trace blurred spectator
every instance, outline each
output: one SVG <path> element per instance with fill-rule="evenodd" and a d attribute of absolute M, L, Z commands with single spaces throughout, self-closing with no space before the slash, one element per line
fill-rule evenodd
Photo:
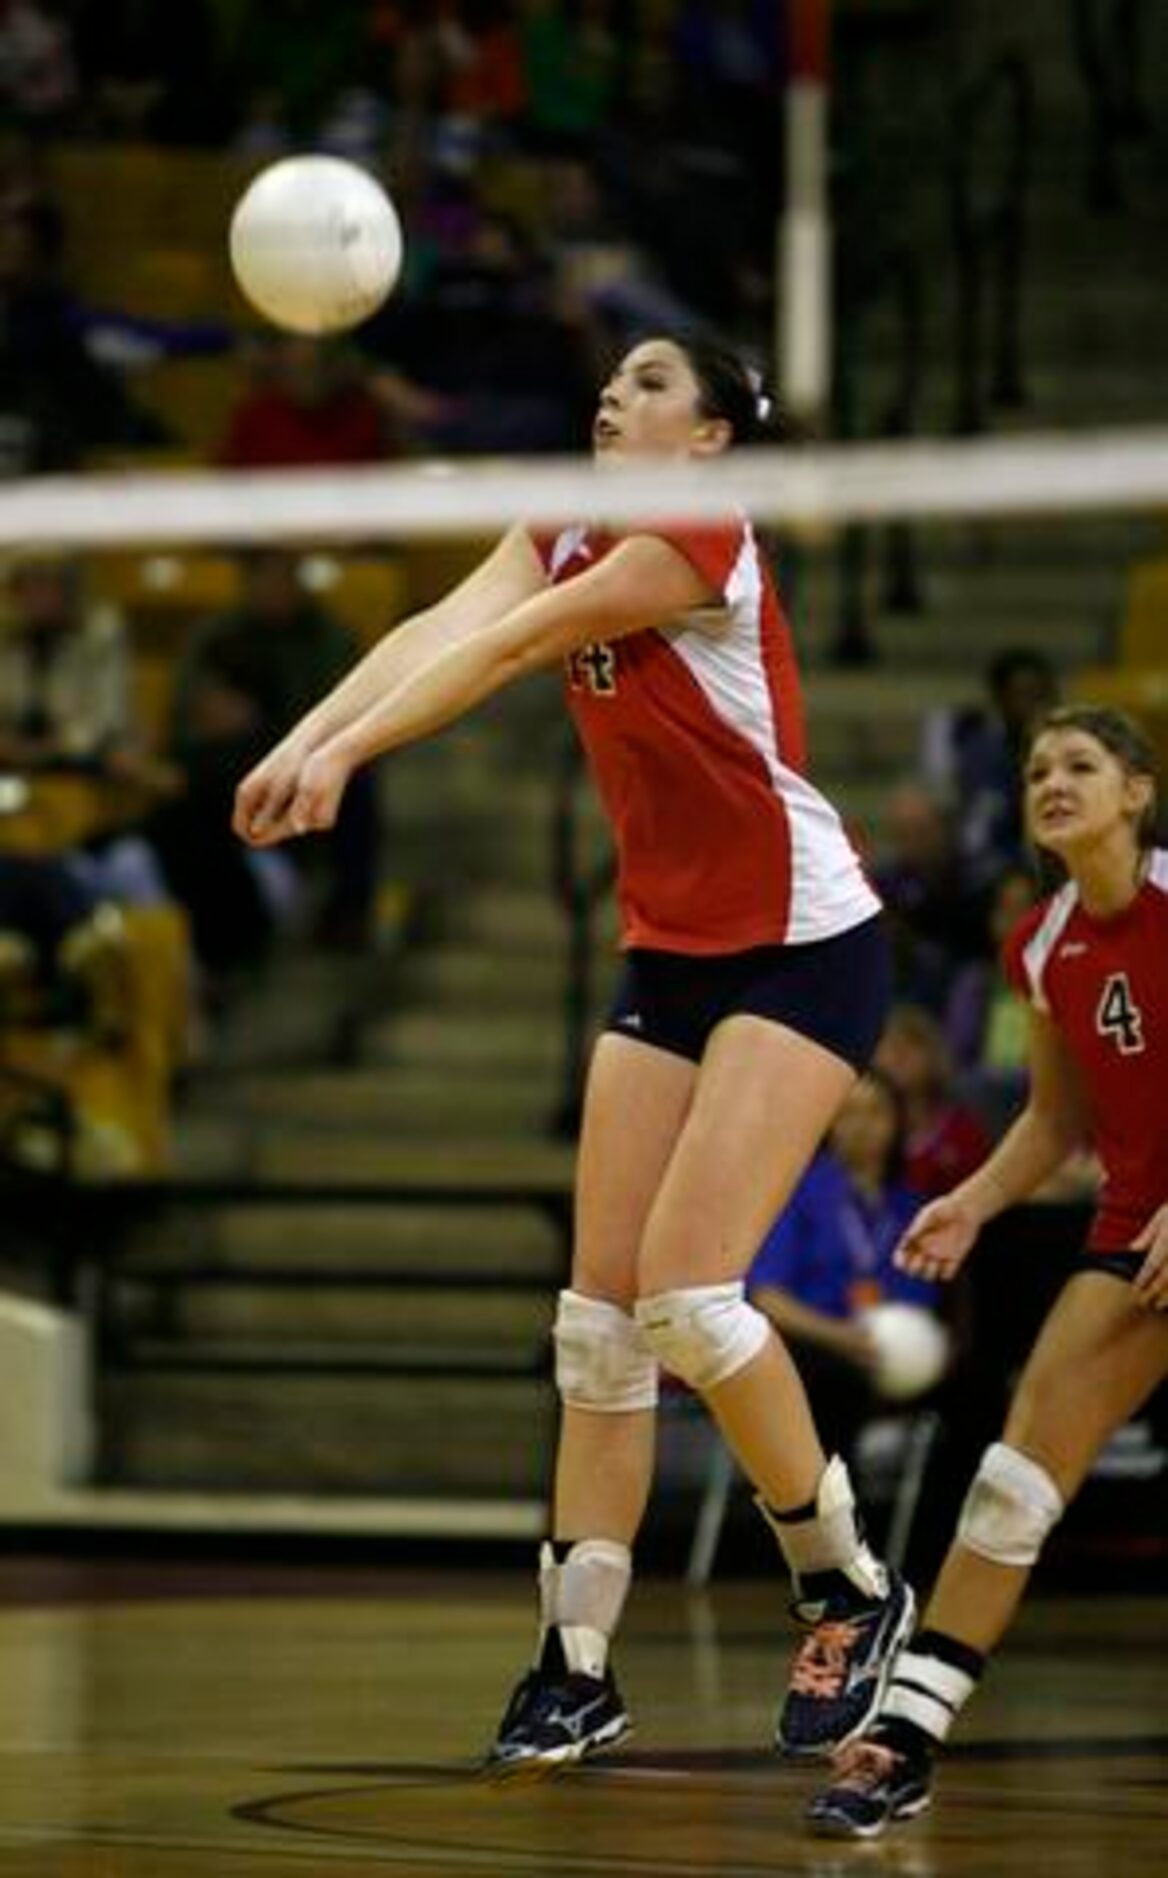
<path fill-rule="evenodd" d="M 959 853 L 975 881 L 985 887 L 1005 868 L 1024 865 L 1027 859 L 1021 812 L 1020 764 L 1030 723 L 1058 701 L 1058 676 L 1048 657 L 1035 649 L 1021 648 L 1001 652 L 987 665 L 984 674 L 989 704 L 940 710 L 927 717 L 922 736 L 921 769 L 926 782 L 954 806 Z"/>
<path fill-rule="evenodd" d="M 375 889 L 379 831 L 373 770 L 348 791 L 336 829 L 317 848 L 257 854 L 237 843 L 229 827 L 235 786 L 254 760 L 354 663 L 355 647 L 349 632 L 311 598 L 302 583 L 298 560 L 287 550 L 272 548 L 252 552 L 242 562 L 243 589 L 239 607 L 196 632 L 182 659 L 173 704 L 171 751 L 185 779 L 185 793 L 160 810 L 152 828 L 172 889 L 189 911 L 197 952 L 212 975 L 261 960 L 273 936 L 293 919 L 302 898 L 303 869 L 322 862 L 327 874 L 319 931 L 330 942 L 357 946 L 367 938 Z"/>
<path fill-rule="evenodd" d="M 231 140 L 231 149 L 242 157 L 260 163 L 271 161 L 291 151 L 295 141 L 283 97 L 275 87 L 260 85 L 246 94 Z"/>
<path fill-rule="evenodd" d="M 178 785 L 174 773 L 149 753 L 134 721 L 127 635 L 117 610 L 89 601 L 82 568 L 74 559 L 42 551 L 19 560 L 8 574 L 6 620 L 0 632 L 0 761 L 28 780 L 0 827 L 0 928 L 29 948 L 30 971 L 16 1000 L 5 997 L 4 1062 L 64 1091 L 75 1113 L 84 1163 L 96 1170 L 144 1171 L 165 1161 L 173 1074 L 186 1054 L 192 1005 L 188 931 L 182 913 L 168 901 L 165 879 L 144 832 L 153 804 Z"/>
<path fill-rule="evenodd" d="M 12 184 L 11 172 L 0 205 L 0 476 L 69 470 L 81 464 L 87 451 L 100 446 L 140 446 L 166 441 L 168 434 L 158 420 L 132 402 L 118 373 L 99 364 L 86 347 L 84 311 L 63 275 L 63 221 L 51 196 Z"/>
<path fill-rule="evenodd" d="M 674 128 L 678 118 L 678 65 L 673 46 L 673 0 L 641 0 L 636 11 L 636 29 L 626 50 L 626 66 L 622 103 L 623 126 L 632 137 L 641 139 L 646 147 L 661 146 Z"/>
<path fill-rule="evenodd" d="M 876 1053 L 875 1064 L 898 1089 L 904 1105 L 906 1124 L 904 1175 L 907 1185 L 922 1198 L 931 1198 L 957 1185 L 985 1158 L 991 1145 L 984 1126 L 972 1109 L 954 1096 L 952 1060 L 941 1024 L 927 1011 L 911 1004 L 899 1004 L 891 1011 Z"/>
<path fill-rule="evenodd" d="M 351 349 L 317 339 L 272 334 L 256 347 L 250 380 L 230 415 L 218 458 L 225 466 L 246 469 L 358 463 L 378 461 L 396 452 L 384 405 L 370 385 L 363 361 Z"/>
<path fill-rule="evenodd" d="M 232 140 L 234 147 L 258 156 L 309 144 L 373 164 L 384 158 L 386 136 L 392 135 L 394 190 L 401 202 L 403 144 L 412 147 L 441 105 L 442 68 L 438 44 L 445 15 L 459 13 L 457 6 L 422 4 L 422 0 L 356 0 L 324 9 L 311 0 L 275 0 L 263 8 L 235 5 L 235 27 L 226 32 L 229 88 L 241 102 Z M 460 61 L 474 56 L 476 44 L 470 33 L 455 32 L 454 45 Z"/>
<path fill-rule="evenodd" d="M 24 131 L 0 132 L 0 226 L 23 230 L 18 241 L 25 257 L 21 269 L 26 291 L 35 285 L 42 299 L 30 301 L 35 318 L 47 304 L 66 329 L 69 349 L 79 348 L 84 356 L 68 369 L 87 378 L 96 371 L 101 387 L 88 386 L 88 401 L 100 398 L 99 411 L 115 402 L 111 443 L 164 442 L 168 437 L 156 418 L 131 403 L 123 374 L 165 358 L 218 355 L 233 349 L 237 341 L 233 326 L 221 319 L 153 318 L 117 305 L 97 305 L 82 297 L 66 276 L 66 219 L 52 184 L 45 148 Z"/>
<path fill-rule="evenodd" d="M 80 75 L 84 130 L 91 134 L 178 145 L 216 143 L 230 127 L 233 90 L 224 71 L 219 9 L 213 0 L 181 0 L 180 4 L 162 7 L 153 0 L 103 0 L 99 3 L 72 7 L 74 39 Z M 275 0 L 270 0 L 264 11 L 267 19 L 279 10 Z M 271 19 L 270 34 L 278 43 L 279 27 Z"/>
<path fill-rule="evenodd" d="M 1024 868 L 1008 868 L 996 880 L 990 904 L 990 935 L 993 955 L 964 964 L 954 981 L 945 1014 L 945 1034 L 959 1069 L 998 1082 L 1017 1096 L 1022 1090 L 1027 1062 L 1025 1006 L 1011 990 L 1001 966 L 1001 951 L 1008 933 L 1038 900 L 1038 881 Z"/>
<path fill-rule="evenodd" d="M 699 141 L 737 151 L 761 178 L 773 164 L 774 126 L 779 80 L 778 10 L 767 0 L 683 0 L 676 19 L 675 42 L 681 85 L 681 108 L 688 134 Z"/>
<path fill-rule="evenodd" d="M 579 322 L 568 316 L 550 270 L 514 217 L 481 207 L 464 221 L 460 243 L 436 254 L 429 275 L 414 294 L 397 294 L 365 331 L 371 351 L 417 388 L 420 384 L 441 401 L 423 431 L 429 446 L 452 451 L 557 450 L 578 447 L 588 432 L 592 401 L 591 355 Z"/>
<path fill-rule="evenodd" d="M 28 127 L 43 130 L 56 126 L 69 112 L 77 97 L 77 77 L 70 27 L 57 13 L 36 4 L 36 0 L 0 0 L 0 104 L 7 116 Z"/>
<path fill-rule="evenodd" d="M 39 1167 L 72 1165 L 76 1171 L 98 1174 L 159 1172 L 168 1161 L 174 1077 L 189 1052 L 191 985 L 186 925 L 176 908 L 164 905 L 123 909 L 85 894 L 53 855 L 1 855 L 0 860 L 0 1065 L 24 1079 L 26 1090 L 58 1090 L 72 1123 L 66 1136 L 56 1124 L 50 1132 L 43 1100 L 22 1095 L 22 1083 L 4 1080 L 0 1093 L 0 1125 L 4 1155 Z M 72 1162 L 64 1160 L 71 1141 Z"/>
<path fill-rule="evenodd" d="M 389 108 L 379 95 L 364 85 L 354 84 L 343 89 L 335 96 L 321 118 L 313 139 L 315 147 L 375 168 L 390 126 Z"/>
<path fill-rule="evenodd" d="M 14 955 L 12 940 L 22 942 L 22 983 L 10 969 L 5 972 L 5 998 L 0 1008 L 0 1020 L 8 1024 L 12 1015 L 11 989 L 18 982 L 22 1005 L 27 1004 L 28 985 L 34 985 L 39 998 L 54 996 L 59 989 L 57 967 L 60 948 L 68 935 L 93 915 L 98 902 L 58 855 L 0 853 L 0 932 L 5 940 L 5 965 L 10 967 Z M 68 1000 L 63 996 L 59 1004 L 68 1015 Z"/>
<path fill-rule="evenodd" d="M 528 102 L 528 127 L 541 148 L 587 150 L 606 121 L 619 83 L 620 40 L 613 24 L 610 0 L 580 0 L 573 9 L 556 0 L 521 0 L 522 59 Z"/>
<path fill-rule="evenodd" d="M 641 25 L 640 42 L 631 53 L 626 107 L 617 126 L 617 144 L 627 131 L 614 188 L 633 233 L 651 254 L 670 290 L 722 329 L 754 334 L 754 342 L 766 344 L 774 277 L 759 259 L 770 251 L 779 203 L 781 148 L 775 139 L 780 53 L 776 28 L 781 12 L 763 0 L 690 0 L 676 8 L 654 7 Z M 611 135 L 604 145 L 606 157 L 614 153 Z"/>
<path fill-rule="evenodd" d="M 123 617 L 112 605 L 90 601 L 81 565 L 74 558 L 42 551 L 20 558 L 9 568 L 0 641 L 0 763 L 22 774 L 73 775 L 81 788 L 60 805 L 64 813 L 56 822 L 50 804 L 41 814 L 42 842 L 46 850 L 59 847 L 58 864 L 93 903 L 109 898 L 123 904 L 154 905 L 166 899 L 164 883 L 140 827 L 151 802 L 177 787 L 174 773 L 149 752 L 135 718 L 129 644 Z"/>
<path fill-rule="evenodd" d="M 129 650 L 123 619 L 113 606 L 88 601 L 81 565 L 73 557 L 46 549 L 21 556 L 9 565 L 5 585 L 5 617 L 0 642 L 0 760 L 18 769 L 87 762 L 93 765 L 130 744 L 132 725 Z"/>
<path fill-rule="evenodd" d="M 900 996 L 940 1014 L 945 1009 L 956 972 L 985 943 L 980 897 L 974 890 L 957 844 L 952 815 L 939 798 L 911 781 L 896 788 L 888 799 L 884 846 L 872 873 L 888 910 L 894 945 L 896 983 Z"/>
<path fill-rule="evenodd" d="M 938 1288 L 900 1273 L 891 1261 L 896 1245 L 922 1202 L 904 1180 L 905 1126 L 900 1094 L 888 1078 L 874 1070 L 857 1082 L 833 1126 L 829 1139 L 763 1243 L 745 1279 L 751 1300 L 773 1320 L 792 1350 L 809 1391 L 826 1450 L 848 1453 L 864 1420 L 877 1409 L 870 1380 L 874 1352 L 863 1323 L 863 1311 L 888 1299 L 932 1307 Z"/>
<path fill-rule="evenodd" d="M 437 108 L 440 115 L 474 121 L 489 128 L 511 131 L 527 109 L 528 89 L 521 37 L 510 0 L 442 0 L 429 11 L 428 18 L 436 70 Z"/>
<path fill-rule="evenodd" d="M 618 222 L 596 173 L 576 156 L 551 159 L 546 169 L 548 205 L 546 231 L 560 294 L 584 308 L 607 349 L 617 350 L 651 328 L 696 328 L 700 323 L 695 312 L 668 287 L 645 252 Z"/>

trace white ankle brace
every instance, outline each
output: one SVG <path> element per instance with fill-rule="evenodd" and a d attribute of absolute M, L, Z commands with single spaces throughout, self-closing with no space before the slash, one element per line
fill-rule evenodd
<path fill-rule="evenodd" d="M 798 1589 L 804 1577 L 831 1570 L 842 1571 L 865 1597 L 882 1598 L 888 1593 L 888 1573 L 861 1536 L 848 1469 L 840 1456 L 834 1456 L 825 1467 L 817 1488 L 815 1514 L 806 1519 L 791 1521 L 780 1519 L 760 1495 L 755 1501 L 775 1536 Z"/>

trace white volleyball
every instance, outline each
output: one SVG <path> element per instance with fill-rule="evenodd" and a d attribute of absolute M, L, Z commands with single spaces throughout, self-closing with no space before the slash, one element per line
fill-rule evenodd
<path fill-rule="evenodd" d="M 950 1338 L 947 1329 L 932 1312 L 922 1307 L 905 1303 L 886 1302 L 865 1311 L 863 1320 L 874 1344 L 876 1355 L 874 1382 L 879 1393 L 890 1400 L 909 1400 L 932 1388 L 944 1375 L 950 1357 Z"/>
<path fill-rule="evenodd" d="M 257 310 L 279 327 L 302 334 L 323 334 L 353 327 L 371 315 L 385 301 L 397 281 L 404 253 L 400 220 L 391 199 L 373 177 L 357 165 L 337 157 L 312 155 L 281 159 L 260 172 L 245 191 L 232 216 L 229 239 L 230 260 L 241 291 Z"/>

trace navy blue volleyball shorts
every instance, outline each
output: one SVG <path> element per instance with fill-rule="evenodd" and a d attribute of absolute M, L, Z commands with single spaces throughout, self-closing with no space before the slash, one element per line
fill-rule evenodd
<path fill-rule="evenodd" d="M 699 1062 L 715 1025 L 733 1014 L 750 1014 L 774 1021 L 814 1041 L 862 1072 L 870 1061 L 883 1028 L 892 990 L 891 955 L 882 917 L 878 916 L 826 940 L 794 945 L 770 945 L 729 954 L 691 955 L 635 947 L 627 952 L 624 971 L 605 1025 L 606 1029 Z"/>

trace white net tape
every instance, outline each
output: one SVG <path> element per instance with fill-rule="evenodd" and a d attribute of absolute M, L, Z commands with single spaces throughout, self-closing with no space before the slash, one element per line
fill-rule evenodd
<path fill-rule="evenodd" d="M 319 540 L 339 543 L 398 536 L 449 537 L 500 532 L 519 519 L 551 526 L 601 514 L 613 526 L 664 513 L 676 520 L 710 518 L 736 507 L 794 530 L 819 531 L 841 523 L 907 517 L 1043 515 L 1051 513 L 1168 508 L 1168 430 L 1149 428 L 1023 436 L 982 441 L 895 443 L 738 452 L 706 464 L 654 462 L 597 470 L 584 457 L 434 461 L 338 471 L 287 471 L 256 474 L 173 471 L 37 479 L 0 486 L 0 551 L 49 544 L 60 547 Z"/>

